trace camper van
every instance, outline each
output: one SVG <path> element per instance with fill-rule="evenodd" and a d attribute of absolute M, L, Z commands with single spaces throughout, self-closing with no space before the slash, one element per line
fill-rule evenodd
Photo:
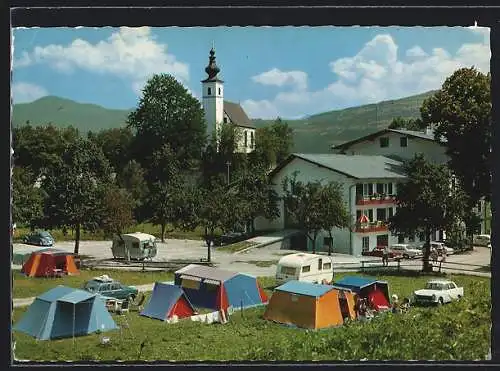
<path fill-rule="evenodd" d="M 133 233 L 117 235 L 113 238 L 112 248 L 112 253 L 114 258 L 124 258 L 128 260 L 140 260 L 151 259 L 155 257 L 157 253 L 156 239 L 155 236 L 138 232 Z"/>
<path fill-rule="evenodd" d="M 482 235 L 475 235 L 473 239 L 473 244 L 476 246 L 485 246 L 491 248 L 491 239 L 490 235 L 484 234 Z"/>
<path fill-rule="evenodd" d="M 319 255 L 307 253 L 297 253 L 283 256 L 277 264 L 276 279 L 276 283 L 280 285 L 291 280 L 296 280 L 316 283 L 320 283 L 324 281 L 330 282 L 333 281 L 333 258 L 328 256 Z"/>

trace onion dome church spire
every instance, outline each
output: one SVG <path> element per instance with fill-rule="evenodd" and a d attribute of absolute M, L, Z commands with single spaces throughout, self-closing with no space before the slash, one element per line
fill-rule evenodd
<path fill-rule="evenodd" d="M 209 59 L 209 63 L 205 69 L 205 71 L 208 75 L 207 79 L 203 81 L 219 81 L 217 74 L 221 71 L 220 70 L 216 63 L 215 50 L 214 46 L 213 45 L 209 53 L 210 54 Z"/>

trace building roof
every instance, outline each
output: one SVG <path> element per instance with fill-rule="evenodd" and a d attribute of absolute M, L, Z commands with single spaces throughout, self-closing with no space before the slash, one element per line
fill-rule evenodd
<path fill-rule="evenodd" d="M 422 139 L 427 140 L 438 142 L 435 140 L 433 132 L 415 131 L 411 130 L 395 129 L 383 129 L 365 136 L 357 138 L 353 140 L 337 145 L 332 145 L 331 149 L 343 150 L 349 148 L 350 146 L 360 142 L 368 140 L 372 140 L 377 137 L 384 134 L 392 132 L 408 136 Z"/>
<path fill-rule="evenodd" d="M 295 153 L 291 155 L 269 174 L 273 176 L 277 173 L 295 158 L 299 158 L 305 161 L 342 174 L 348 177 L 356 179 L 393 178 L 400 178 L 402 179 L 407 178 L 402 169 L 402 162 L 390 158 L 385 156 L 361 155 L 327 154 L 307 154 Z"/>
<path fill-rule="evenodd" d="M 181 274 L 196 277 L 196 278 L 209 279 L 222 282 L 227 280 L 239 274 L 240 273 L 228 271 L 216 268 L 192 264 L 187 266 L 176 271 L 175 274 Z"/>
<path fill-rule="evenodd" d="M 301 281 L 293 280 L 294 281 L 289 281 L 282 285 L 276 288 L 275 290 L 292 293 L 294 294 L 310 296 L 315 297 L 319 297 L 332 290 L 334 288 L 330 285 L 316 284 Z"/>
<path fill-rule="evenodd" d="M 224 111 L 229 117 L 232 123 L 238 126 L 246 127 L 255 129 L 255 126 L 249 118 L 243 109 L 240 104 L 239 104 L 224 100 Z"/>
<path fill-rule="evenodd" d="M 327 257 L 320 255 L 313 254 L 307 253 L 294 253 L 282 257 L 279 261 L 279 265 L 284 265 L 292 267 L 300 267 L 306 262 L 313 259 L 322 258 L 327 258 Z"/>

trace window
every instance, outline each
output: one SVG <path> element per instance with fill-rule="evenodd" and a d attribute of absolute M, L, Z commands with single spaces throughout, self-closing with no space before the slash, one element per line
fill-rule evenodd
<path fill-rule="evenodd" d="M 223 121 L 226 125 L 228 122 L 228 118 L 226 117 L 224 117 Z"/>
<path fill-rule="evenodd" d="M 254 132 L 252 131 L 250 132 L 251 140 L 251 148 L 254 148 L 255 144 Z"/>
<path fill-rule="evenodd" d="M 361 210 L 357 210 L 356 213 L 356 221 L 360 220 L 360 219 L 362 215 L 362 214 Z"/>
<path fill-rule="evenodd" d="M 394 212 L 393 208 L 391 207 L 392 208 L 388 208 L 388 218 L 390 218 L 394 215 L 393 211 Z"/>
<path fill-rule="evenodd" d="M 388 183 L 388 194 L 391 195 L 393 194 L 393 185 L 392 183 Z"/>
<path fill-rule="evenodd" d="M 370 222 L 374 220 L 373 215 L 373 209 L 368 209 L 368 218 Z"/>
<path fill-rule="evenodd" d="M 302 268 L 302 272 L 305 273 L 310 272 L 310 266 L 303 266 Z"/>
<path fill-rule="evenodd" d="M 363 184 L 363 194 L 368 196 L 373 194 L 373 185 L 369 183 L 367 184 Z"/>
<path fill-rule="evenodd" d="M 318 270 L 322 270 L 322 259 L 319 259 L 318 262 Z"/>
<path fill-rule="evenodd" d="M 218 88 L 218 94 L 221 95 L 221 88 Z"/>
<path fill-rule="evenodd" d="M 363 196 L 363 184 L 356 184 L 356 195 L 359 196 Z"/>
<path fill-rule="evenodd" d="M 208 87 L 207 92 L 208 95 L 211 95 L 211 89 L 212 88 Z"/>
<path fill-rule="evenodd" d="M 383 183 L 377 183 L 376 186 L 376 193 L 378 194 L 380 194 L 384 193 L 384 188 L 385 188 Z"/>
<path fill-rule="evenodd" d="M 282 266 L 281 269 L 281 273 L 287 275 L 295 275 L 296 271 L 296 268 L 292 267 Z"/>
<path fill-rule="evenodd" d="M 380 140 L 380 146 L 381 148 L 385 148 L 389 146 L 389 138 L 387 137 L 381 137 Z"/>
<path fill-rule="evenodd" d="M 388 235 L 386 234 L 382 235 L 378 235 L 377 238 L 377 246 L 388 246 Z"/>
<path fill-rule="evenodd" d="M 400 146 L 403 147 L 407 147 L 408 145 L 408 138 L 406 137 L 401 137 L 400 140 Z"/>
<path fill-rule="evenodd" d="M 367 236 L 368 237 L 363 237 L 362 240 L 362 251 L 364 252 L 369 251 L 369 237 Z"/>
<path fill-rule="evenodd" d="M 112 284 L 110 289 L 113 290 L 119 290 L 121 288 L 120 285 L 121 284 L 115 283 Z"/>
<path fill-rule="evenodd" d="M 327 270 L 331 269 L 331 263 L 324 263 L 322 268 L 324 269 L 322 270 Z"/>
<path fill-rule="evenodd" d="M 377 211 L 377 221 L 386 221 L 387 216 L 386 215 L 386 209 L 378 208 Z"/>
<path fill-rule="evenodd" d="M 244 146 L 247 147 L 248 143 L 248 133 L 249 132 L 245 131 L 244 138 Z"/>

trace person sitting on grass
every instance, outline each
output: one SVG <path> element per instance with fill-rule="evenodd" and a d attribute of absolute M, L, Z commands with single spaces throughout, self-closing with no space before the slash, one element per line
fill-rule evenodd
<path fill-rule="evenodd" d="M 393 296 L 392 294 L 392 313 L 398 313 L 400 311 L 399 304 L 398 296 L 394 294 Z"/>

